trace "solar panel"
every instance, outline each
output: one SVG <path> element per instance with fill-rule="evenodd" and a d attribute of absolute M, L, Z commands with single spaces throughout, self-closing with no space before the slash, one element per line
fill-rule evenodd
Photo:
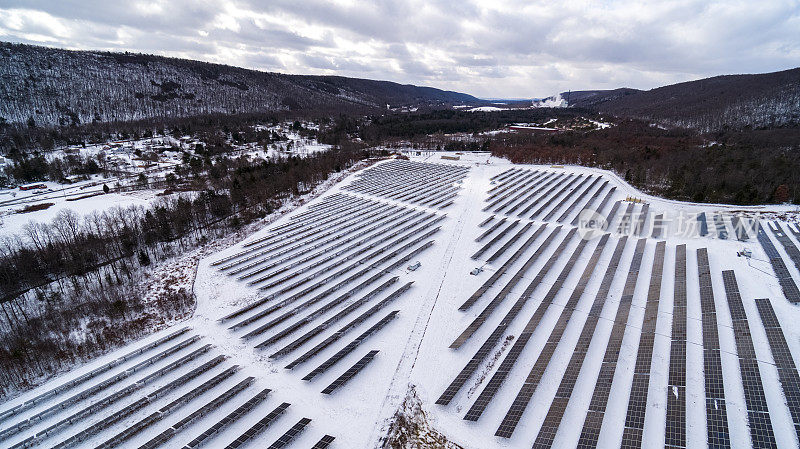
<path fill-rule="evenodd" d="M 136 357 L 160 346 L 188 332 L 189 327 L 184 327 L 115 359 L 89 372 L 25 401 L 18 405 L 8 409 L 0 413 L 0 423 L 13 415 L 17 415 L 31 408 L 40 402 L 55 395 L 59 394 L 109 371 L 114 368 Z M 123 373 L 131 373 L 137 371 L 139 366 L 147 366 L 157 361 L 162 359 L 185 346 L 173 346 L 172 348 L 127 369 Z M 193 337 L 192 342 L 200 338 L 198 337 Z M 187 341 L 183 341 L 188 345 Z"/>
<path fill-rule="evenodd" d="M 482 256 L 489 249 L 501 239 L 510 231 L 519 225 L 517 224 L 521 221 L 517 220 L 513 222 L 494 237 L 474 254 L 470 257 L 473 259 L 476 259 Z"/>
<path fill-rule="evenodd" d="M 373 315 L 406 292 L 410 288 L 414 281 L 407 283 L 379 302 L 340 329 L 335 333 L 303 355 L 299 358 L 305 360 L 335 341 L 347 332 Z M 329 327 L 347 316 L 362 306 L 366 302 L 355 302 L 305 334 L 274 353 L 269 358 L 276 358 L 287 354 L 298 348 L 303 344 Z M 296 363 L 292 362 L 287 368 L 293 367 Z"/>
<path fill-rule="evenodd" d="M 87 417 L 115 403 L 123 398 L 128 397 L 165 375 L 196 359 L 210 350 L 212 345 L 208 344 L 178 359 L 138 380 L 137 382 L 118 389 L 112 394 L 101 399 L 65 418 L 60 420 L 19 443 L 26 447 L 31 443 L 47 437 L 47 436 L 64 427 Z M 5 439 L 41 421 L 46 416 L 50 416 L 58 411 L 49 409 L 48 410 L 6 429 L 0 433 L 0 439 Z M 216 357 L 213 362 L 217 363 L 222 360 Z"/>
<path fill-rule="evenodd" d="M 478 225 L 479 229 L 483 227 L 492 221 L 495 217 L 496 216 L 492 215 Z"/>
<path fill-rule="evenodd" d="M 739 241 L 746 241 L 750 238 L 747 232 L 745 221 L 737 215 L 731 216 L 731 222 L 736 236 Z"/>
<path fill-rule="evenodd" d="M 55 449 L 60 448 L 70 447 L 94 435 L 138 411 L 147 405 L 171 392 L 177 388 L 183 386 L 188 382 L 206 372 L 225 360 L 225 356 L 218 356 L 211 360 L 206 362 L 174 380 L 121 409 L 109 415 L 104 417 L 87 428 L 75 434 L 58 444 L 52 447 Z M 36 437 L 45 436 L 56 430 L 52 427 L 47 430 L 36 434 Z M 79 418 L 78 415 L 74 415 L 66 420 L 66 424 L 72 424 Z M 80 417 L 85 417 L 87 413 L 82 413 Z M 62 421 L 59 427 L 63 426 L 64 422 Z M 89 413 L 96 413 L 96 409 Z M 85 411 L 92 409 L 88 408 Z"/>
<path fill-rule="evenodd" d="M 270 389 L 264 389 L 253 397 L 208 428 L 186 445 L 182 449 L 193 449 L 201 446 L 204 442 L 217 434 L 223 429 L 237 420 L 242 416 L 247 413 L 264 400 L 270 392 Z M 283 403 L 272 412 L 278 414 L 282 413 L 291 404 Z M 270 419 L 275 419 L 276 415 Z"/>
<path fill-rule="evenodd" d="M 583 212 L 591 210 L 599 214 L 602 211 L 613 196 L 614 192 L 616 191 L 616 187 L 612 186 L 606 194 L 603 199 L 600 203 L 596 208 L 592 208 L 591 205 L 593 201 L 592 199 L 589 200 L 580 213 L 577 214 L 570 225 L 577 226 L 578 222 Z M 606 182 L 604 186 L 608 183 Z"/>
<path fill-rule="evenodd" d="M 215 410 L 249 386 L 254 381 L 255 377 L 248 377 L 205 404 L 193 412 L 183 418 L 152 439 L 148 441 L 138 449 L 152 449 L 162 446 L 178 432 L 183 428 L 196 420 L 205 416 L 209 413 Z M 263 393 L 265 397 L 266 395 L 271 390 L 267 389 Z"/>
<path fill-rule="evenodd" d="M 676 245 L 673 314 L 671 343 L 668 378 L 665 444 L 669 447 L 686 448 L 686 341 L 687 313 L 686 248 L 686 244 Z"/>
<path fill-rule="evenodd" d="M 287 445 L 299 435 L 312 420 L 308 418 L 302 418 L 285 433 L 278 438 L 275 442 L 270 445 L 268 449 L 279 449 L 284 447 Z"/>
<path fill-rule="evenodd" d="M 611 334 L 608 341 L 604 357 L 589 407 L 590 412 L 585 420 L 578 442 L 578 447 L 596 447 L 600 427 L 597 423 L 602 423 L 610 392 L 619 353 L 626 328 L 633 296 L 637 282 L 645 246 L 646 239 L 639 239 L 636 247 L 617 310 Z"/>
<path fill-rule="evenodd" d="M 661 238 L 664 230 L 663 214 L 659 214 L 654 217 L 653 227 L 651 235 L 652 238 Z"/>
<path fill-rule="evenodd" d="M 581 174 L 573 178 L 573 174 L 569 174 L 565 180 L 566 182 L 561 189 L 554 193 L 552 193 L 554 189 L 563 183 L 556 185 L 546 193 L 543 197 L 552 194 L 530 217 L 532 219 L 540 214 L 549 207 L 552 202 L 558 198 L 572 186 L 576 182 L 584 176 Z"/>
<path fill-rule="evenodd" d="M 545 296 L 536 311 L 515 342 L 498 369 L 492 377 L 465 416 L 464 420 L 477 421 L 508 375 L 539 324 L 541 318 L 552 303 L 555 297 L 561 289 L 588 241 L 582 238 L 554 284 Z M 548 339 L 546 346 L 547 350 L 542 351 L 513 404 L 523 409 L 529 401 L 556 347 L 560 341 L 567 324 L 585 289 L 609 238 L 609 234 L 604 234 L 598 243 L 568 301 L 564 306 L 556 324 Z"/>
<path fill-rule="evenodd" d="M 164 360 L 200 340 L 200 336 L 192 336 L 137 364 L 115 375 L 65 399 L 49 407 L 22 421 L 13 424 L 0 432 L 0 440 L 16 434 L 42 420 L 97 394 L 110 387 L 117 385 L 123 380 L 160 361 Z M 43 399 L 55 393 L 48 392 L 46 396 L 41 396 L 32 403 L 18 410 L 20 412 L 33 406 Z"/>
<path fill-rule="evenodd" d="M 335 439 L 336 438 L 330 435 L 325 435 L 311 448 L 314 449 L 326 449 Z"/>
<path fill-rule="evenodd" d="M 697 214 L 697 218 L 699 226 L 699 236 L 703 237 L 707 235 L 708 235 L 709 231 L 708 230 L 708 226 L 705 212 L 704 212 Z"/>
<path fill-rule="evenodd" d="M 559 173 L 559 174 L 545 183 L 534 193 L 526 199 L 526 202 L 532 200 L 527 206 L 518 213 L 519 216 L 524 216 L 535 207 L 545 198 L 546 198 L 565 181 L 567 181 L 574 175 L 570 174 Z"/>
<path fill-rule="evenodd" d="M 502 217 L 498 222 L 493 225 L 478 237 L 477 237 L 475 241 L 479 242 L 485 238 L 496 230 L 505 223 L 508 219 L 507 217 Z"/>
<path fill-rule="evenodd" d="M 601 284 L 585 322 L 579 338 L 558 388 L 554 399 L 546 415 L 544 423 L 537 436 L 534 446 L 538 448 L 551 447 L 573 389 L 577 381 L 581 366 L 588 352 L 588 348 L 602 309 L 609 292 L 611 284 L 618 268 L 619 262 L 627 241 L 627 237 L 623 236 L 618 242 L 604 274 Z"/>
<path fill-rule="evenodd" d="M 442 394 L 436 402 L 439 405 L 447 405 L 453 398 L 477 369 L 482 361 L 487 357 L 492 349 L 501 338 L 507 328 L 516 317 L 552 266 L 559 257 L 564 248 L 577 230 L 573 227 L 551 257 L 508 312 L 500 323 L 475 354 Z"/>
<path fill-rule="evenodd" d="M 771 353 L 778 371 L 779 379 L 795 428 L 798 439 L 800 439 L 800 388 L 800 376 L 779 322 L 769 299 L 762 298 L 755 300 L 762 324 L 765 329 Z"/>
<path fill-rule="evenodd" d="M 233 375 L 238 370 L 239 366 L 235 365 L 220 373 L 176 399 L 172 401 L 155 412 L 133 424 L 95 448 L 97 449 L 115 447 L 133 436 L 139 432 L 161 420 L 168 417 L 170 413 L 187 404 L 192 400 L 216 386 Z"/>
<path fill-rule="evenodd" d="M 370 363 L 379 351 L 377 350 L 371 350 L 351 367 L 324 389 L 322 391 L 323 394 L 330 394 L 341 387 L 350 380 L 362 370 Z"/>
<path fill-rule="evenodd" d="M 707 415 L 708 444 L 712 446 L 717 445 L 729 446 L 730 442 L 727 421 L 721 362 L 714 297 L 708 258 L 707 248 L 699 248 L 697 252 L 697 257 L 700 293 L 703 347 L 705 390 Z"/>
<path fill-rule="evenodd" d="M 290 404 L 284 402 L 274 409 L 237 438 L 226 447 L 226 449 L 235 449 L 243 445 L 268 428 L 277 418 L 281 416 L 290 405 Z M 190 446 L 191 444 L 186 447 L 197 447 L 195 446 Z"/>
<path fill-rule="evenodd" d="M 582 191 L 564 211 L 557 220 L 557 222 L 563 222 L 566 218 L 599 182 L 603 180 L 602 176 L 597 176 L 593 182 Z M 587 201 L 588 204 L 595 200 L 604 189 L 608 183 L 607 179 L 593 194 Z M 589 180 L 591 176 L 585 180 L 584 183 Z"/>
<path fill-rule="evenodd" d="M 634 203 L 629 203 L 621 219 L 617 229 L 618 234 L 625 235 L 623 234 L 628 234 L 631 225 L 633 209 L 634 209 Z M 610 220 L 608 223 L 610 224 Z"/>
<path fill-rule="evenodd" d="M 490 288 L 491 288 L 498 279 L 503 276 L 510 266 L 516 262 L 521 256 L 541 234 L 547 226 L 546 224 L 542 224 L 510 258 L 496 271 L 491 275 L 487 281 L 460 306 L 459 310 L 463 311 L 467 310 Z M 551 236 L 558 232 L 561 227 L 557 227 L 551 234 Z M 550 237 L 544 242 L 549 244 Z"/>
<path fill-rule="evenodd" d="M 305 376 L 302 380 L 309 381 L 318 375 L 323 373 L 346 356 L 351 353 L 371 335 L 384 327 L 396 317 L 399 312 L 400 311 L 396 310 L 391 312 L 375 324 L 362 333 L 354 340 L 343 348 Z"/>
<path fill-rule="evenodd" d="M 757 239 L 768 257 L 785 297 L 792 303 L 800 303 L 800 291 L 777 250 L 762 227 L 757 225 Z"/>
<path fill-rule="evenodd" d="M 554 206 L 542 220 L 547 221 L 551 219 L 557 212 L 561 207 L 573 194 L 584 186 L 594 175 L 589 175 L 575 186 L 572 191 L 567 193 L 564 198 L 557 202 Z M 553 197 L 554 200 L 561 196 L 565 192 L 571 187 L 571 184 L 566 186 Z M 577 203 L 574 199 L 572 203 L 568 206 L 567 210 L 575 204 Z M 600 178 L 595 178 L 595 184 L 599 179 Z M 581 195 L 580 196 L 576 199 L 580 199 Z M 565 213 L 567 212 L 565 209 Z"/>
<path fill-rule="evenodd" d="M 533 225 L 533 223 L 528 223 L 519 231 L 500 248 L 492 255 L 486 260 L 486 263 L 492 263 L 503 254 L 521 238 Z"/>
<path fill-rule="evenodd" d="M 615 202 L 605 220 L 606 225 L 610 228 L 610 226 L 618 210 L 622 203 L 622 201 L 618 201 L 616 202 Z"/>
<path fill-rule="evenodd" d="M 728 234 L 726 226 L 723 218 L 721 214 L 714 214 L 714 221 L 717 231 L 717 235 L 719 239 L 728 239 Z"/>
<path fill-rule="evenodd" d="M 556 234 L 557 228 L 518 271 L 495 297 L 484 309 L 456 339 L 450 346 L 451 349 L 457 349 L 473 335 L 477 330 L 488 318 L 493 312 L 505 299 L 524 276 L 530 268 L 550 244 L 552 237 Z M 558 258 L 566 246 L 575 234 L 577 229 L 572 229 L 567 235 L 534 280 L 535 284 L 538 285 Z"/>
<path fill-rule="evenodd" d="M 769 417 L 766 398 L 757 361 L 749 326 L 736 279 L 736 274 L 731 270 L 722 271 L 722 276 L 725 287 L 725 292 L 734 326 L 733 336 L 736 341 L 736 348 L 739 359 L 739 364 L 750 426 L 750 437 L 754 447 L 778 447 L 772 429 L 772 423 Z"/>
<path fill-rule="evenodd" d="M 559 179 L 563 174 L 548 173 L 545 175 L 538 179 L 527 191 L 521 192 L 525 194 L 522 199 L 508 209 L 505 213 L 509 215 L 515 213 L 518 209 L 527 204 L 532 200 L 549 185 Z M 536 202 L 534 202 L 529 204 L 525 209 L 517 214 L 520 217 L 535 206 Z"/>
<path fill-rule="evenodd" d="M 623 432 L 622 443 L 623 447 L 641 447 L 646 410 L 654 341 L 658 317 L 658 309 L 661 292 L 665 247 L 665 241 L 657 242 L 651 273 L 650 282 L 641 331 L 637 356 L 635 364 L 633 381 L 628 403 L 625 425 Z"/>
<path fill-rule="evenodd" d="M 634 227 L 633 231 L 635 235 L 643 235 L 645 227 L 649 209 L 649 204 L 643 204 Z"/>

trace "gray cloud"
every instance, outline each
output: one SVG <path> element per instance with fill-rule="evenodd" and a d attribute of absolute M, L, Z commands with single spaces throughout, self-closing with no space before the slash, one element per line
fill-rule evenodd
<path fill-rule="evenodd" d="M 58 0 L 5 0 L 0 7 L 0 40 L 73 48 L 147 52 L 288 73 L 330 74 L 363 77 L 434 86 L 489 97 L 540 97 L 566 90 L 627 87 L 646 88 L 719 74 L 765 72 L 795 67 L 800 59 L 800 3 L 796 0 L 747 1 L 653 0 L 596 2 L 591 0 L 545 1 L 390 0 L 343 2 L 316 0 L 221 0 L 150 0 L 125 2 Z"/>

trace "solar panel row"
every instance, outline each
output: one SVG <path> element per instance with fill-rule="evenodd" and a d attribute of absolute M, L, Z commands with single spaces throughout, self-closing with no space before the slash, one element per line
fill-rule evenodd
<path fill-rule="evenodd" d="M 488 318 L 493 312 L 505 299 L 524 276 L 530 268 L 545 251 L 552 241 L 553 237 L 559 232 L 560 226 L 553 231 L 537 250 L 484 309 L 456 339 L 450 346 L 451 349 L 457 349 L 467 341 Z M 575 234 L 576 229 L 572 229 L 567 235 L 534 279 L 533 283 L 534 287 L 528 289 L 532 292 L 536 285 L 538 285 L 558 258 L 566 246 Z"/>
<path fill-rule="evenodd" d="M 225 360 L 226 356 L 219 356 L 206 362 L 183 375 L 121 409 L 105 417 L 56 445 L 50 447 L 54 449 L 61 449 L 73 446 L 79 442 L 83 441 L 138 411 L 147 405 L 171 392 L 204 373 L 213 368 Z M 13 448 L 28 447 L 31 442 L 23 442 L 11 447 Z M 74 422 L 76 418 L 68 422 L 70 424 Z"/>
<path fill-rule="evenodd" d="M 584 189 L 564 211 L 557 220 L 557 222 L 563 222 L 567 217 L 581 202 L 598 183 L 603 180 L 602 176 L 597 176 L 594 180 L 586 189 Z M 593 194 L 587 201 L 588 204 L 598 197 L 608 184 L 607 179 Z"/>
<path fill-rule="evenodd" d="M 377 350 L 371 350 L 352 366 L 330 384 L 322 390 L 322 394 L 330 394 L 341 387 L 349 381 L 369 364 L 374 358 L 379 351 Z"/>
<path fill-rule="evenodd" d="M 241 417 L 247 413 L 263 401 L 271 391 L 270 389 L 265 389 L 260 392 L 205 430 L 182 448 L 184 449 L 194 449 L 199 447 L 207 441 L 212 438 L 225 428 L 235 422 Z M 271 420 L 284 411 L 291 404 L 283 403 L 274 410 Z M 267 419 L 271 416 L 267 414 Z"/>
<path fill-rule="evenodd" d="M 585 289 L 609 238 L 609 233 L 601 237 L 580 278 L 563 308 L 560 316 L 546 343 L 513 403 L 509 412 L 513 414 L 511 420 L 520 418 L 534 392 L 562 337 L 572 313 Z M 499 389 L 502 383 L 508 375 L 539 324 L 546 311 L 552 306 L 555 297 L 561 289 L 588 242 L 582 238 L 578 245 L 554 284 L 545 296 L 536 311 L 519 336 L 498 369 L 467 413 L 464 419 L 474 421 L 478 419 Z M 506 419 L 502 423 L 507 424 Z"/>
<path fill-rule="evenodd" d="M 673 315 L 669 361 L 665 438 L 665 445 L 669 448 L 686 448 L 686 358 L 687 336 L 687 285 L 686 262 L 686 244 L 676 245 Z"/>
<path fill-rule="evenodd" d="M 502 217 L 498 222 L 493 225 L 478 237 L 474 241 L 479 242 L 491 234 L 506 222 L 509 219 L 506 217 Z"/>
<path fill-rule="evenodd" d="M 516 220 L 500 232 L 495 236 L 475 253 L 470 258 L 474 260 L 480 257 L 500 240 L 509 232 L 515 228 L 519 225 L 520 220 Z"/>
<path fill-rule="evenodd" d="M 587 448 L 596 446 L 609 397 L 619 354 L 628 320 L 629 314 L 643 256 L 646 239 L 639 239 L 637 243 L 626 281 L 618 307 L 611 333 L 608 340 L 603 360 L 589 407 L 578 442 L 578 448 Z"/>
<path fill-rule="evenodd" d="M 638 216 L 636 223 L 634 225 L 633 231 L 634 235 L 643 235 L 645 228 L 648 215 L 649 208 L 649 204 L 645 203 L 647 204 L 643 204 Z"/>
<path fill-rule="evenodd" d="M 194 360 L 211 349 L 211 345 L 207 344 L 157 370 L 134 383 L 118 389 L 112 394 L 103 398 L 38 432 L 21 442 L 17 447 L 28 447 L 28 445 L 33 444 L 62 428 L 111 405 L 129 395 L 133 394 L 163 376 Z M 5 439 L 41 421 L 45 416 L 49 416 L 59 410 L 52 408 L 46 411 L 47 415 L 41 413 L 9 428 L 0 433 L 0 439 Z"/>
<path fill-rule="evenodd" d="M 389 226 L 396 227 L 409 222 L 424 215 L 422 211 L 400 210 L 382 212 L 377 215 L 367 214 L 361 217 L 360 224 L 355 219 L 346 226 L 351 230 L 344 232 L 338 231 L 330 238 L 319 238 L 323 235 L 315 235 L 315 240 L 304 245 L 300 251 L 291 253 L 287 250 L 270 257 L 264 257 L 226 272 L 230 275 L 240 274 L 238 279 L 243 280 L 265 272 L 270 269 L 281 266 L 281 268 L 270 273 L 265 279 L 275 276 L 297 266 L 321 256 L 331 254 L 333 248 L 326 248 L 312 254 L 313 249 L 324 247 L 337 241 L 337 248 L 343 248 L 337 251 L 345 252 L 344 244 L 357 241 L 382 228 Z M 290 254 L 278 260 L 274 259 L 283 254 Z M 375 223 L 371 226 L 364 228 L 364 223 Z M 231 265 L 226 265 L 223 270 Z"/>
<path fill-rule="evenodd" d="M 575 234 L 577 229 L 573 228 L 567 235 L 541 270 L 497 326 L 484 343 L 437 400 L 436 405 L 448 405 L 466 382 L 474 373 L 483 361 L 498 342 L 508 327 L 515 318 L 559 257 L 566 246 Z"/>
<path fill-rule="evenodd" d="M 352 303 L 347 307 L 316 327 L 272 354 L 271 353 L 270 358 L 275 358 L 283 356 L 297 349 L 303 344 L 329 327 L 352 313 L 366 303 L 367 301 Z M 317 351 L 322 349 L 326 345 L 338 338 L 345 332 L 356 326 L 402 295 L 410 288 L 414 281 L 407 283 L 382 300 L 377 303 L 361 315 L 312 349 L 311 351 Z"/>
<path fill-rule="evenodd" d="M 148 427 L 163 419 L 167 418 L 173 411 L 186 405 L 192 400 L 216 386 L 236 373 L 239 367 L 235 365 L 223 371 L 207 381 L 164 406 L 120 432 L 96 447 L 95 449 L 115 447 L 138 433 Z M 149 396 L 147 402 L 153 401 Z"/>
<path fill-rule="evenodd" d="M 785 297 L 792 303 L 800 303 L 800 291 L 777 250 L 764 230 L 762 226 L 757 225 L 757 239 L 765 252 L 771 264 Z"/>
<path fill-rule="evenodd" d="M 766 401 L 764 389 L 746 314 L 737 283 L 735 274 L 733 270 L 727 270 L 722 272 L 725 291 L 734 329 L 734 336 L 736 344 L 744 393 L 750 428 L 751 443 L 753 447 L 766 448 L 777 448 L 776 442 Z"/>
<path fill-rule="evenodd" d="M 599 215 L 613 196 L 616 190 L 616 186 L 612 186 L 597 207 L 592 207 L 592 200 L 590 199 L 581 211 L 573 220 L 570 225 L 577 226 L 582 215 L 584 215 L 585 211 L 596 211 Z"/>
<path fill-rule="evenodd" d="M 296 438 L 305 428 L 312 420 L 308 418 L 301 418 L 297 423 L 292 426 L 289 430 L 278 438 L 275 442 L 270 445 L 268 449 L 279 449 L 284 447 Z"/>
<path fill-rule="evenodd" d="M 280 417 L 291 404 L 284 402 L 270 412 L 246 431 L 240 435 L 232 442 L 226 446 L 226 449 L 235 449 L 245 444 L 265 430 L 279 417 Z"/>
<path fill-rule="evenodd" d="M 620 259 L 627 243 L 627 236 L 623 236 L 618 242 L 604 274 L 602 281 L 582 329 L 579 338 L 546 416 L 533 445 L 534 448 L 551 448 L 555 438 L 578 378 L 583 363 L 588 352 L 591 341 L 613 281 L 619 265 Z"/>
<path fill-rule="evenodd" d="M 728 234 L 726 226 L 724 222 L 724 219 L 722 215 L 717 213 L 713 216 L 714 221 L 717 231 L 717 235 L 719 239 L 728 239 Z"/>
<path fill-rule="evenodd" d="M 768 342 L 778 373 L 779 379 L 795 430 L 798 440 L 800 440 L 800 375 L 785 338 L 782 328 L 769 299 L 762 298 L 755 300 L 762 324 L 766 332 Z"/>
<path fill-rule="evenodd" d="M 354 295 L 355 292 L 363 288 L 362 284 L 327 303 L 265 340 L 259 343 L 260 347 L 271 345 L 284 338 L 342 303 Z M 288 319 L 297 317 L 300 312 L 307 307 L 316 302 L 315 297 L 298 307 L 293 309 L 267 323 L 256 330 L 262 332 Z M 391 278 L 367 293 L 353 303 L 354 309 L 367 302 L 387 289 L 399 280 L 398 276 Z M 381 277 L 384 273 L 377 273 L 373 277 Z"/>
<path fill-rule="evenodd" d="M 629 203 L 624 213 L 621 218 L 617 229 L 617 233 L 621 235 L 628 234 L 630 231 L 632 219 L 633 210 L 635 206 L 634 203 Z M 608 223 L 610 224 L 610 220 Z"/>
<path fill-rule="evenodd" d="M 663 214 L 657 214 L 654 218 L 652 233 L 651 234 L 651 238 L 661 238 L 664 231 L 664 218 Z"/>
<path fill-rule="evenodd" d="M 708 445 L 714 447 L 730 447 L 730 439 L 727 420 L 727 414 L 722 372 L 721 358 L 718 334 L 714 295 L 710 272 L 707 248 L 699 248 L 697 252 L 702 328 L 705 390 L 706 400 L 706 412 Z"/>
<path fill-rule="evenodd" d="M 536 203 L 535 201 L 531 203 L 529 202 L 532 200 L 543 191 L 548 186 L 563 176 L 563 174 L 547 173 L 546 175 L 537 180 L 538 181 L 526 191 L 520 192 L 520 196 L 524 195 L 524 197 L 511 206 L 505 213 L 508 215 L 514 214 L 517 210 L 527 204 L 529 205 L 517 216 L 521 216 L 534 207 Z M 513 204 L 512 200 L 509 204 Z"/>
<path fill-rule="evenodd" d="M 391 312 L 375 324 L 361 334 L 354 340 L 325 361 L 320 365 L 305 376 L 302 380 L 309 381 L 318 375 L 323 373 L 346 356 L 351 353 L 371 335 L 384 327 L 396 317 L 400 310 L 396 310 Z"/>
<path fill-rule="evenodd" d="M 197 409 L 169 427 L 164 431 L 144 444 L 138 449 L 152 449 L 162 446 L 182 429 L 198 419 L 217 409 L 222 405 L 252 384 L 254 377 L 248 377 Z M 271 390 L 267 389 L 265 395 Z"/>
<path fill-rule="evenodd" d="M 521 256 L 541 234 L 547 226 L 546 224 L 542 224 L 505 263 L 486 280 L 483 285 L 466 300 L 459 308 L 460 311 L 468 310 L 487 290 L 493 286 L 495 282 L 503 276 L 510 266 L 514 264 Z"/>
<path fill-rule="evenodd" d="M 708 226 L 705 212 L 704 212 L 697 214 L 697 218 L 699 226 L 699 236 L 703 237 L 707 235 L 708 235 L 709 231 L 708 230 Z"/>
<path fill-rule="evenodd" d="M 647 407 L 648 390 L 650 381 L 650 373 L 658 316 L 658 309 L 660 300 L 666 243 L 661 241 L 656 244 L 655 253 L 650 278 L 650 282 L 641 331 L 631 390 L 628 405 L 622 439 L 622 448 L 639 448 L 642 444 L 642 437 Z"/>
<path fill-rule="evenodd" d="M 513 236 L 508 241 L 486 260 L 487 263 L 492 263 L 502 255 L 522 237 L 533 225 L 533 223 L 527 223 L 524 227 Z"/>
<path fill-rule="evenodd" d="M 575 177 L 570 173 L 564 181 L 554 186 L 546 193 L 547 199 L 544 203 L 540 204 L 538 209 L 531 214 L 530 218 L 533 219 L 541 214 L 558 198 L 580 179 L 584 177 L 581 173 Z M 552 192 L 559 186 L 563 186 L 558 191 Z"/>
<path fill-rule="evenodd" d="M 184 327 L 113 360 L 101 366 L 45 392 L 38 395 L 0 413 L 0 422 L 28 410 L 44 400 L 73 388 L 110 370 L 136 357 L 160 346 L 188 332 L 189 328 Z M 163 352 L 156 356 L 150 358 L 126 370 L 126 373 L 131 373 L 137 371 L 139 366 L 147 366 L 163 358 L 184 346 L 178 346 L 177 349 L 170 350 Z M 89 397 L 85 389 L 83 397 Z M 193 337 L 192 342 L 200 338 L 198 337 Z M 98 391 L 95 385 L 94 391 Z"/>
<path fill-rule="evenodd" d="M 551 178 L 537 190 L 523 200 L 530 203 L 516 215 L 520 216 L 525 216 L 535 207 L 539 205 L 542 200 L 546 198 L 561 185 L 566 181 L 569 181 L 573 175 L 569 174 L 560 173 L 556 176 Z"/>
<path fill-rule="evenodd" d="M 548 221 L 561 209 L 564 202 L 566 202 L 573 194 L 584 186 L 587 182 L 593 178 L 593 175 L 589 175 L 582 179 L 570 192 L 566 193 L 563 199 L 558 200 L 559 197 L 570 189 L 573 183 L 567 185 L 554 195 L 552 199 L 556 202 L 553 207 L 541 220 Z M 600 179 L 599 178 L 595 178 L 595 182 Z"/>
<path fill-rule="evenodd" d="M 24 420 L 17 422 L 0 432 L 0 440 L 7 438 L 20 432 L 43 420 L 101 392 L 113 386 L 117 385 L 125 379 L 160 361 L 167 359 L 187 347 L 200 340 L 200 336 L 192 336 L 133 366 L 117 374 L 67 398 L 47 408 Z"/>

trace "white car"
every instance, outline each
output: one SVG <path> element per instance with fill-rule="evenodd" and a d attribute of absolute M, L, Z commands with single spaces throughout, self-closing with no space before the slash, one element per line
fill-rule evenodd
<path fill-rule="evenodd" d="M 477 267 L 472 270 L 471 270 L 470 274 L 472 275 L 476 275 L 480 274 L 483 270 L 483 268 L 481 267 Z"/>
<path fill-rule="evenodd" d="M 408 270 L 412 271 L 416 271 L 421 265 L 422 264 L 418 261 L 408 266 Z"/>

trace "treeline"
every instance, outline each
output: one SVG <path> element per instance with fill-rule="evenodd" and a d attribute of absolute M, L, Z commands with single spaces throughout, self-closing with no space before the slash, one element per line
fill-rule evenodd
<path fill-rule="evenodd" d="M 516 163 L 575 164 L 605 168 L 620 174 L 630 183 L 645 191 L 668 198 L 700 202 L 714 202 L 740 204 L 761 204 L 800 200 L 800 134 L 790 129 L 782 129 L 755 131 L 725 131 L 710 135 L 702 135 L 686 129 L 662 129 L 637 120 L 625 120 L 610 128 L 588 132 L 573 131 L 558 133 L 512 133 L 493 138 L 490 147 L 494 155 L 507 158 Z"/>
<path fill-rule="evenodd" d="M 502 128 L 513 123 L 526 122 L 537 122 L 555 118 L 574 118 L 582 115 L 595 116 L 596 113 L 574 108 L 537 108 L 535 109 L 513 109 L 501 111 L 483 112 L 474 112 L 454 110 L 436 110 L 419 113 L 394 114 L 370 117 L 359 129 L 359 136 L 365 141 L 372 143 L 379 143 L 390 138 L 410 138 L 440 133 L 446 134 L 455 133 L 477 133 Z"/>
<path fill-rule="evenodd" d="M 0 298 L 2 337 L 0 344 L 0 393 L 11 384 L 19 385 L 32 377 L 49 373 L 104 348 L 118 345 L 170 317 L 188 313 L 193 302 L 188 292 L 177 292 L 148 305 L 136 292 L 137 275 L 142 267 L 195 247 L 213 238 L 226 234 L 269 213 L 293 195 L 304 193 L 337 172 L 348 168 L 371 155 L 368 151 L 348 146 L 304 158 L 290 158 L 279 161 L 254 163 L 244 158 L 236 159 L 223 158 L 202 169 L 208 174 L 207 187 L 201 191 L 163 198 L 147 208 L 137 207 L 119 208 L 82 217 L 63 211 L 52 223 L 29 226 L 23 236 L 3 241 L 0 247 Z M 85 329 L 84 335 L 78 339 L 74 329 Z"/>

